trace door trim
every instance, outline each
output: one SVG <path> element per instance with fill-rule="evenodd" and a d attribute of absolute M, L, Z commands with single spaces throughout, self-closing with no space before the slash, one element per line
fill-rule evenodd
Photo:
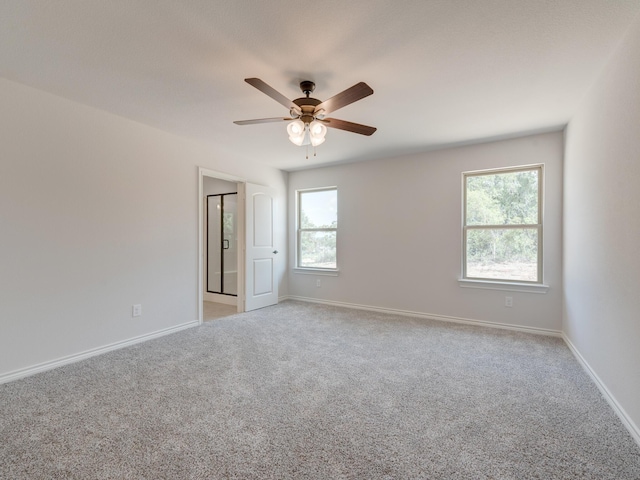
<path fill-rule="evenodd" d="M 238 201 L 238 247 L 237 251 L 238 259 L 238 286 L 237 307 L 239 313 L 244 312 L 245 302 L 245 261 L 244 257 L 245 245 L 245 203 L 244 196 L 246 179 L 202 167 L 198 167 L 198 256 L 197 301 L 198 323 L 203 324 L 204 278 L 204 205 L 206 201 L 204 197 L 204 176 L 237 183 Z"/>

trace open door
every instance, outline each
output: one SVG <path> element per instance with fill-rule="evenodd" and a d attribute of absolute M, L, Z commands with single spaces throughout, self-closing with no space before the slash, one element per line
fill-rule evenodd
<path fill-rule="evenodd" d="M 267 187 L 246 183 L 246 243 L 245 312 L 277 304 L 278 300 L 278 285 L 276 279 L 276 263 L 278 252 L 274 244 L 273 220 L 274 216 L 275 189 Z"/>

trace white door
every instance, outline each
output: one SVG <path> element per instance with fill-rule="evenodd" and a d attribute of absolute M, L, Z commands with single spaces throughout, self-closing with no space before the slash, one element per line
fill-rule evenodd
<path fill-rule="evenodd" d="M 274 244 L 273 220 L 274 216 L 275 189 L 246 183 L 246 265 L 245 312 L 277 304 L 278 300 L 278 286 L 276 280 L 276 261 L 278 257 L 278 252 Z"/>

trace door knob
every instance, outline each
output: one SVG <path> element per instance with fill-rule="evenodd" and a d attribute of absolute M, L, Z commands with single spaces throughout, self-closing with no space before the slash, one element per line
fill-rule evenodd
<path fill-rule="evenodd" d="M 275 250 L 274 249 L 273 254 L 277 254 L 278 252 L 279 251 Z"/>

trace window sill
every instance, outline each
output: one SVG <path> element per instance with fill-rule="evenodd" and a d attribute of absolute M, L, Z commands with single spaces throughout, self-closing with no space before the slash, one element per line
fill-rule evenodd
<path fill-rule="evenodd" d="M 315 275 L 334 276 L 339 276 L 339 269 L 327 269 L 307 268 L 295 267 L 292 272 L 299 274 Z"/>
<path fill-rule="evenodd" d="M 473 288 L 521 292 L 525 293 L 546 294 L 549 288 L 549 285 L 511 282 L 506 282 L 482 280 L 458 279 L 459 286 L 465 288 Z"/>

